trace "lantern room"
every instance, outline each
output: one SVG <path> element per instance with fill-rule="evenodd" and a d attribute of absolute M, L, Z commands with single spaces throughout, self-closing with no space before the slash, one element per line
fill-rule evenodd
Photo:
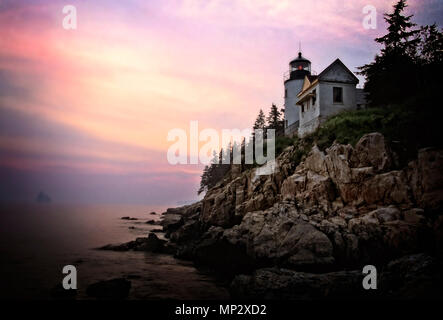
<path fill-rule="evenodd" d="M 299 79 L 304 79 L 305 76 L 311 74 L 311 62 L 307 59 L 303 57 L 301 52 L 299 52 L 298 57 L 292 60 L 289 64 L 290 68 L 289 73 L 290 71 L 290 76 L 288 80 Z"/>

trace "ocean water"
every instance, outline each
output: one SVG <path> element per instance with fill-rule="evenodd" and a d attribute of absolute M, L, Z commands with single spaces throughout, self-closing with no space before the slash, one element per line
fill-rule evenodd
<path fill-rule="evenodd" d="M 169 255 L 140 252 L 119 252 L 96 250 L 95 248 L 111 243 L 120 243 L 133 240 L 137 237 L 146 236 L 150 230 L 161 227 L 145 224 L 147 220 L 160 220 L 161 208 L 151 208 L 144 206 L 89 205 L 85 206 L 73 206 L 49 204 L 37 204 L 33 205 L 21 205 L 1 206 L 0 215 L 0 299 L 51 299 L 51 289 L 61 282 L 64 276 L 62 272 L 63 266 L 70 264 L 76 266 L 78 280 L 78 299 L 90 299 L 86 294 L 87 285 L 99 281 L 122 277 L 129 279 L 132 285 L 129 299 L 223 299 L 229 297 L 226 289 L 209 276 L 198 271 L 190 262 L 176 259 Z M 123 216 L 136 217 L 136 221 L 121 220 Z M 157 215 L 151 215 L 150 211 L 157 211 Z M 156 234 L 161 237 L 161 233 Z"/>

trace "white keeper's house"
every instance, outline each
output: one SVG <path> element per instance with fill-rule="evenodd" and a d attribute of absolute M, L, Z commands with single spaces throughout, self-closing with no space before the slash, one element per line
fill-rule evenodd
<path fill-rule="evenodd" d="M 300 52 L 296 58 L 289 63 L 290 69 L 285 78 L 285 134 L 289 136 L 297 135 L 301 137 L 314 131 L 326 118 L 343 110 L 366 108 L 366 100 L 363 90 L 355 88 L 359 81 L 355 75 L 342 63 L 340 59 L 337 59 L 318 75 L 311 75 L 311 63 L 308 59 L 304 58 Z"/>

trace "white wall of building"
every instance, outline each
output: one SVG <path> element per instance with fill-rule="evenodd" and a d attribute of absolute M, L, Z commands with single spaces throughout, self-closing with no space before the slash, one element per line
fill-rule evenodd
<path fill-rule="evenodd" d="M 324 82 L 320 82 L 320 89 L 322 93 L 320 96 L 320 101 L 321 107 L 320 116 L 321 118 L 328 117 L 337 113 L 344 110 L 352 109 L 356 109 L 356 87 L 354 84 L 336 83 Z M 338 87 L 342 88 L 343 92 L 343 103 L 333 103 L 333 87 Z"/>
<path fill-rule="evenodd" d="M 319 82 L 319 83 L 307 91 L 303 96 L 305 96 L 316 91 L 316 101 L 315 105 L 312 105 L 312 98 L 305 102 L 304 103 L 304 108 L 298 106 L 299 110 L 300 124 L 298 131 L 298 135 L 302 137 L 315 131 L 318 126 L 328 117 L 338 113 L 344 110 L 356 109 L 356 91 L 355 84 L 324 82 Z M 338 87 L 342 88 L 342 103 L 334 103 L 333 96 L 333 87 Z"/>
<path fill-rule="evenodd" d="M 295 105 L 298 100 L 297 95 L 301 91 L 303 84 L 303 79 L 298 79 L 285 82 L 285 90 L 286 94 L 285 99 L 285 134 L 291 134 L 286 129 L 293 124 L 299 120 L 299 113 L 298 106 Z"/>
<path fill-rule="evenodd" d="M 298 134 L 302 136 L 315 130 L 315 128 L 319 125 L 320 107 L 320 100 L 321 94 L 319 85 L 315 85 L 315 86 L 308 90 L 303 96 L 310 94 L 315 92 L 316 97 L 314 105 L 313 103 L 313 99 L 311 98 L 303 103 L 303 106 L 297 105 L 300 119 L 300 125 L 298 130 Z"/>

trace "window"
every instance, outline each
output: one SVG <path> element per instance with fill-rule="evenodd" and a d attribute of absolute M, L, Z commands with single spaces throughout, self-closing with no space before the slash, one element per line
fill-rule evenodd
<path fill-rule="evenodd" d="M 313 93 L 312 101 L 312 105 L 315 106 L 316 102 L 317 95 L 316 94 L 316 90 L 313 90 L 312 95 Z"/>
<path fill-rule="evenodd" d="M 336 103 L 343 103 L 343 88 L 339 87 L 333 87 L 333 102 Z"/>
<path fill-rule="evenodd" d="M 303 114 L 304 110 L 304 102 L 301 106 L 302 112 Z"/>

